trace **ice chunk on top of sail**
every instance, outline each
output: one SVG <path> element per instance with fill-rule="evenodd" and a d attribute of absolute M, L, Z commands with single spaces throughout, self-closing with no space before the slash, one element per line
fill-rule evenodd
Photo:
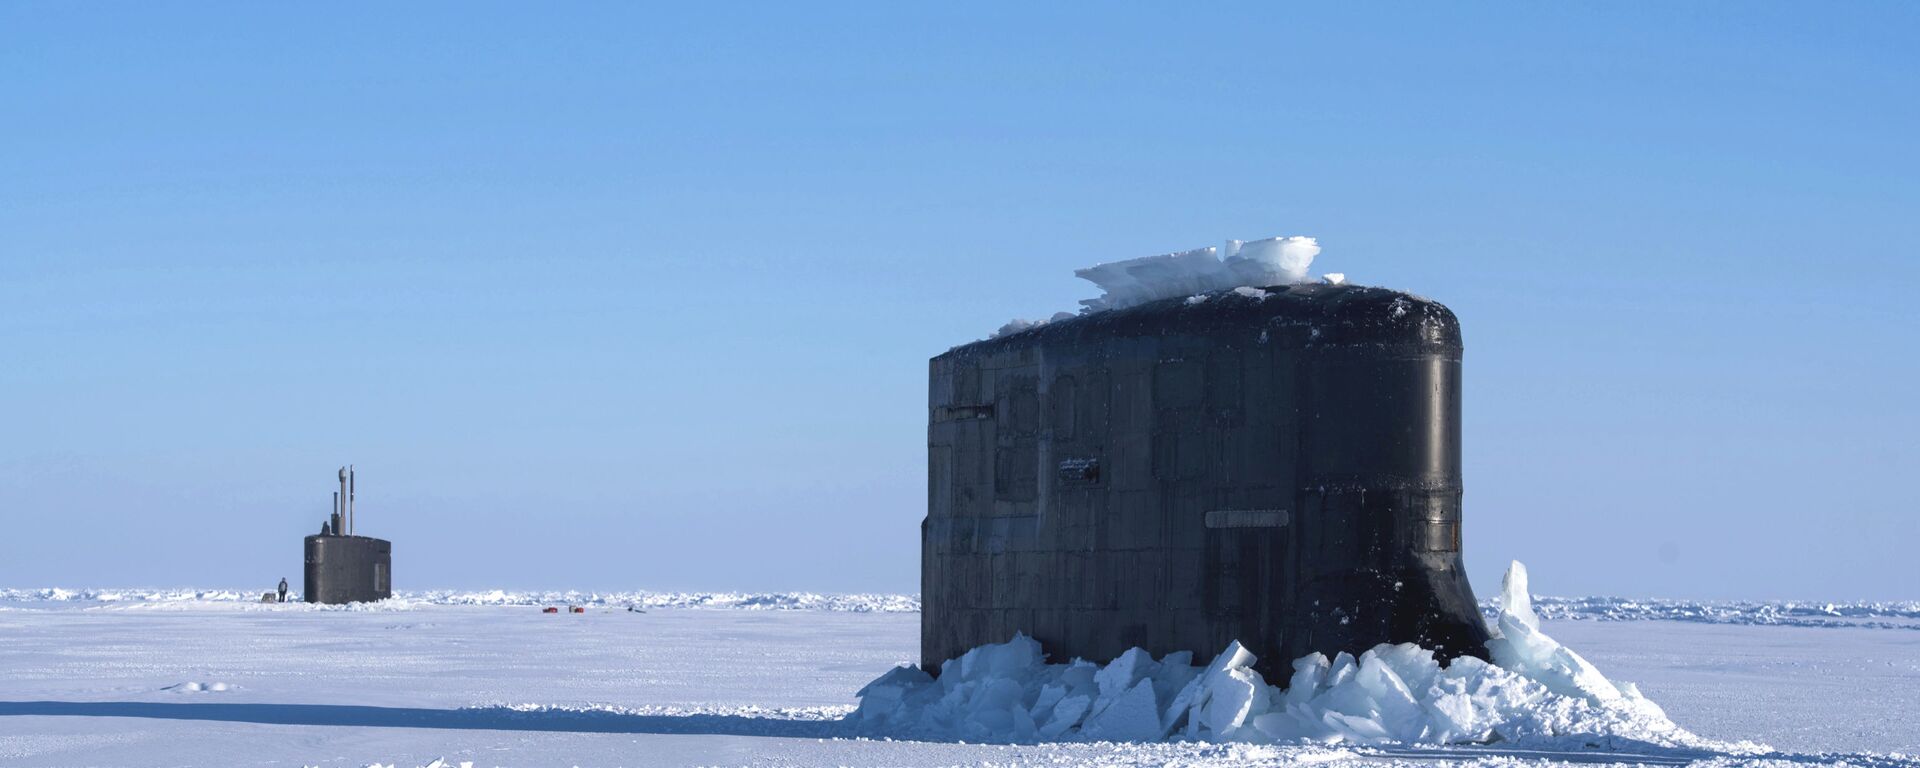
<path fill-rule="evenodd" d="M 1182 297 L 1242 287 L 1259 287 L 1306 282 L 1310 265 L 1321 250 L 1314 237 L 1291 236 L 1252 241 L 1228 241 L 1224 250 L 1211 247 L 1100 264 L 1075 271 L 1076 275 L 1101 287 L 1103 296 L 1080 301 L 1090 310 L 1118 309 L 1162 299 Z"/>

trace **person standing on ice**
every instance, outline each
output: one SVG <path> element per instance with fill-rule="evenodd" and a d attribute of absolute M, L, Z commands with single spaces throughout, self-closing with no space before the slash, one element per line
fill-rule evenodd
<path fill-rule="evenodd" d="M 286 600 L 289 587 L 287 580 L 283 577 L 279 582 L 277 586 L 279 602 L 284 603 Z"/>

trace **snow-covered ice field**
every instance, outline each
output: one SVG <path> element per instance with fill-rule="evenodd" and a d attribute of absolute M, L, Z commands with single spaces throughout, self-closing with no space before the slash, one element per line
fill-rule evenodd
<path fill-rule="evenodd" d="M 1756 758 L 1676 750 L 1546 753 L 1485 747 L 1250 746 L 1185 743 L 990 745 L 857 739 L 839 722 L 864 684 L 917 654 L 918 620 L 910 598 L 783 596 L 574 596 L 587 613 L 542 614 L 535 605 L 561 596 L 435 594 L 362 611 L 247 603 L 223 592 L 180 595 L 0 591 L 0 766 L 425 765 L 437 759 L 481 765 L 1011 765 L 1513 764 L 1539 761 L 1733 764 Z M 1615 679 L 1634 682 L 1679 724 L 1711 740 L 1761 742 L 1777 749 L 1763 761 L 1920 766 L 1920 622 L 1908 606 L 1719 606 L 1541 600 L 1546 630 Z M 640 614 L 624 609 L 632 601 L 654 606 Z"/>

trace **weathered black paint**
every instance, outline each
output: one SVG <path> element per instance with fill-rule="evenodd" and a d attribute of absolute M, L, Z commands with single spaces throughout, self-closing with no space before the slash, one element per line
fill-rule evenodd
<path fill-rule="evenodd" d="M 1028 632 L 1058 661 L 1075 656 L 1103 662 L 1136 645 L 1158 655 L 1185 649 L 1206 660 L 1236 639 L 1255 652 L 1268 680 L 1285 680 L 1290 660 L 1310 652 L 1362 651 L 1380 642 L 1417 642 L 1451 656 L 1484 654 L 1486 634 L 1460 559 L 1460 334 L 1456 317 L 1439 303 L 1384 288 L 1316 285 L 1211 294 L 1203 301 L 1173 300 L 1090 314 L 954 349 L 930 361 L 929 512 L 923 524 L 922 665 L 931 670 L 969 648 Z"/>
<path fill-rule="evenodd" d="M 339 604 L 382 600 L 391 597 L 391 544 L 388 540 L 359 536 L 312 535 L 305 537 L 305 578 L 304 599 L 310 603 Z"/>

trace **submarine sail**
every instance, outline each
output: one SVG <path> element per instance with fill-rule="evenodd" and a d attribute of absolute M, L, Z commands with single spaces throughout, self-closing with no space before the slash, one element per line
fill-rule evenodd
<path fill-rule="evenodd" d="M 1107 661 L 1136 645 L 1156 655 L 1186 650 L 1206 659 L 1237 639 L 1259 655 L 1266 679 L 1285 679 L 1290 660 L 1312 652 L 1361 652 L 1380 643 L 1416 642 L 1447 658 L 1484 655 L 1487 635 L 1461 561 L 1461 340 L 1459 322 L 1445 305 L 1375 286 L 1305 284 L 1220 291 L 1087 313 L 955 348 L 930 360 L 928 452 L 929 503 L 922 529 L 922 666 L 929 670 L 975 646 L 1029 633 L 1053 658 Z"/>

